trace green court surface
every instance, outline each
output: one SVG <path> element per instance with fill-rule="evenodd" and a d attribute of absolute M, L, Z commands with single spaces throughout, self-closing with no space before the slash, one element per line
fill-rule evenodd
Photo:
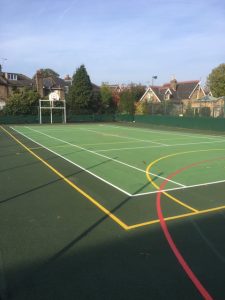
<path fill-rule="evenodd" d="M 225 136 L 181 131 L 175 131 L 140 128 L 135 124 L 128 126 L 117 123 L 88 123 L 69 125 L 19 125 L 5 126 L 0 128 L 0 181 L 1 185 L 0 198 L 1 203 L 0 216 L 1 223 L 0 230 L 0 299 L 182 299 L 202 299 L 201 292 L 193 283 L 174 255 L 161 228 L 156 205 L 157 197 L 161 196 L 162 213 L 175 244 L 198 279 L 211 296 L 216 299 L 225 299 L 225 239 L 224 235 L 225 225 Z"/>

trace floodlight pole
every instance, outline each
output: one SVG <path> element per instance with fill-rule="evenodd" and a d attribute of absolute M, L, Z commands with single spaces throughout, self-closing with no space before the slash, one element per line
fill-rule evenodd
<path fill-rule="evenodd" d="M 158 77 L 154 75 L 153 77 L 152 75 L 152 87 L 154 84 L 154 80 L 158 79 L 156 78 Z"/>
<path fill-rule="evenodd" d="M 68 123 L 67 122 L 66 117 L 66 101 L 64 99 L 64 124 Z"/>
<path fill-rule="evenodd" d="M 41 105 L 41 101 L 39 98 L 39 123 L 42 124 L 42 110 Z"/>

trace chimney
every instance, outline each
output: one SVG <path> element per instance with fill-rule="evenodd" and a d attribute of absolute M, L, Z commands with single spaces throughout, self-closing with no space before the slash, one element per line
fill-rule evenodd
<path fill-rule="evenodd" d="M 42 70 L 38 70 L 36 73 L 36 74 L 35 78 L 37 91 L 40 95 L 42 99 L 44 97 L 43 82 L 43 75 L 41 71 Z"/>
<path fill-rule="evenodd" d="M 67 74 L 64 79 L 66 81 L 71 81 L 71 77 Z"/>
<path fill-rule="evenodd" d="M 173 78 L 170 82 L 170 88 L 174 91 L 176 91 L 177 87 L 177 81 L 173 75 Z"/>

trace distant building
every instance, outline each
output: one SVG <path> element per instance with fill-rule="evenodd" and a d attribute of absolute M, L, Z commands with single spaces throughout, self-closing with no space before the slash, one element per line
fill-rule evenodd
<path fill-rule="evenodd" d="M 179 82 L 178 83 L 176 79 L 174 79 L 169 82 L 171 83 L 166 83 L 161 86 L 152 86 L 148 87 L 146 91 L 142 97 L 141 97 L 140 101 L 155 102 L 162 102 L 166 100 L 170 100 L 174 103 L 179 104 L 182 100 L 187 99 L 199 99 L 204 96 L 205 96 L 205 92 L 201 86 L 200 85 L 200 81 L 196 80 L 187 81 Z"/>
<path fill-rule="evenodd" d="M 147 88 L 147 89 L 139 101 L 139 102 L 156 103 L 163 103 L 169 100 L 176 108 L 178 113 L 183 113 L 184 107 L 184 101 L 188 100 L 190 101 L 202 98 L 206 95 L 205 91 L 203 89 L 200 84 L 200 81 L 198 80 L 185 81 L 179 82 L 174 78 L 168 83 L 166 83 L 161 86 L 151 86 Z"/>
<path fill-rule="evenodd" d="M 213 117 L 224 117 L 225 109 L 225 97 L 220 97 L 216 98 L 210 95 L 205 95 L 205 96 L 199 99 L 185 100 L 184 102 L 184 106 L 187 110 L 188 107 L 192 109 L 194 115 L 201 115 L 201 112 L 202 108 L 208 108 L 210 113 L 210 116 Z"/>
<path fill-rule="evenodd" d="M 8 98 L 12 92 L 17 90 L 21 90 L 25 88 L 33 88 L 33 83 L 32 79 L 20 73 L 10 72 L 2 72 L 1 65 L 0 66 L 0 111 L 4 107 L 6 103 Z"/>
<path fill-rule="evenodd" d="M 58 93 L 59 99 L 65 100 L 65 94 L 67 94 L 72 83 L 72 80 L 68 74 L 65 78 L 66 79 L 62 79 L 58 77 L 53 75 L 45 77 L 42 72 L 41 70 L 38 70 L 35 75 L 33 79 L 33 83 L 37 90 L 37 91 L 41 97 L 41 98 L 45 98 L 52 92 Z"/>
<path fill-rule="evenodd" d="M 0 111 L 4 107 L 9 97 L 14 91 L 19 90 L 26 88 L 37 90 L 41 98 L 47 98 L 51 92 L 56 92 L 59 96 L 60 99 L 65 99 L 65 94 L 68 93 L 70 87 L 72 83 L 72 78 L 68 75 L 63 79 L 56 76 L 52 76 L 44 77 L 41 71 L 37 71 L 33 79 L 26 76 L 20 73 L 10 72 L 3 72 L 0 64 Z"/>

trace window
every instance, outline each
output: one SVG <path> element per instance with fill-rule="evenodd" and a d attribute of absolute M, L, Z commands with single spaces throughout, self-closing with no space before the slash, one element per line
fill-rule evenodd
<path fill-rule="evenodd" d="M 149 91 L 147 95 L 147 102 L 151 102 L 153 99 L 153 92 L 151 91 Z"/>
<path fill-rule="evenodd" d="M 164 100 L 170 100 L 170 93 L 166 93 L 164 96 Z"/>
<path fill-rule="evenodd" d="M 68 94 L 69 90 L 69 86 L 65 86 L 65 93 Z"/>
<path fill-rule="evenodd" d="M 10 80 L 17 80 L 17 74 L 9 73 L 7 73 L 7 79 Z"/>
<path fill-rule="evenodd" d="M 1 111 L 4 107 L 6 103 L 5 102 L 5 101 L 0 100 L 0 109 Z"/>

